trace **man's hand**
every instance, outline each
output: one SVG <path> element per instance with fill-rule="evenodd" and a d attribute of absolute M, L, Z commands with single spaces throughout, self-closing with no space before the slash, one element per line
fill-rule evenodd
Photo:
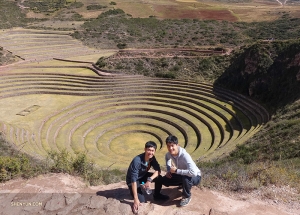
<path fill-rule="evenodd" d="M 171 172 L 167 172 L 166 175 L 167 178 L 171 178 L 172 176 Z"/>
<path fill-rule="evenodd" d="M 132 210 L 135 215 L 138 211 L 140 205 L 141 207 L 141 204 L 139 200 L 137 199 L 135 200 L 134 201 L 134 205 L 133 203 Z"/>
<path fill-rule="evenodd" d="M 172 173 L 176 173 L 177 168 L 172 166 L 170 169 L 171 174 Z"/>
<path fill-rule="evenodd" d="M 144 184 L 144 189 L 147 188 L 152 188 L 150 187 L 151 183 L 152 182 L 148 181 Z"/>

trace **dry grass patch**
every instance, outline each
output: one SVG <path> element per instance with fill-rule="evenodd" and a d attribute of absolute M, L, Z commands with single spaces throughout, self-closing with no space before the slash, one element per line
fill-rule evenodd
<path fill-rule="evenodd" d="M 158 11 L 155 11 L 153 6 L 151 4 L 134 2 L 132 4 L 132 2 L 130 3 L 122 1 L 117 3 L 117 7 L 121 9 L 127 13 L 128 14 L 132 15 L 133 18 L 147 18 L 150 16 L 155 16 L 159 15 Z"/>

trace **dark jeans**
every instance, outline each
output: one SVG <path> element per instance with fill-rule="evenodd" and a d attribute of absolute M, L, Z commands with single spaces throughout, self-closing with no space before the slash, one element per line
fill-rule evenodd
<path fill-rule="evenodd" d="M 146 183 L 147 182 L 147 178 L 152 176 L 154 174 L 149 172 L 145 175 L 145 176 L 137 181 L 137 190 L 138 198 L 141 203 L 144 202 L 145 202 L 145 197 L 142 191 L 140 184 L 142 184 L 142 182 Z M 160 175 L 154 179 L 153 180 L 152 182 L 155 182 L 154 195 L 156 195 L 160 193 L 162 187 L 163 177 Z M 131 195 L 133 198 L 132 186 L 130 186 L 132 185 L 128 186 Z"/>
<path fill-rule="evenodd" d="M 165 175 L 163 178 L 163 185 L 168 187 L 171 186 L 177 186 L 182 185 L 183 191 L 182 195 L 183 195 L 184 198 L 187 198 L 191 196 L 191 190 L 192 186 L 195 186 L 199 184 L 201 180 L 201 176 L 189 177 L 189 176 L 174 174 L 173 173 L 171 178 L 167 178 Z"/>

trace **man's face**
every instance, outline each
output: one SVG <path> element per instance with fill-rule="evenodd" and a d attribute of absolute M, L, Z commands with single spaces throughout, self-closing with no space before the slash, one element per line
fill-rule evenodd
<path fill-rule="evenodd" d="M 150 159 L 154 156 L 155 152 L 155 148 L 153 147 L 148 147 L 150 148 L 145 148 L 145 152 L 146 158 Z"/>
<path fill-rule="evenodd" d="M 167 144 L 167 148 L 170 154 L 173 155 L 177 155 L 178 153 L 178 144 L 172 143 L 167 143 L 166 146 Z"/>

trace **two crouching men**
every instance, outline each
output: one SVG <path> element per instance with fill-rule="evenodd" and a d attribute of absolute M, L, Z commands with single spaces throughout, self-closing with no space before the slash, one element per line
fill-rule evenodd
<path fill-rule="evenodd" d="M 168 200 L 169 196 L 161 194 L 162 185 L 167 186 L 182 186 L 183 191 L 180 206 L 187 206 L 191 200 L 191 187 L 199 184 L 201 180 L 201 172 L 185 149 L 179 146 L 177 136 L 169 135 L 166 140 L 168 151 L 165 156 L 167 169 L 167 173 L 163 178 L 160 174 L 160 167 L 154 155 L 156 150 L 157 146 L 153 141 L 148 141 L 145 145 L 144 153 L 136 156 L 132 161 L 129 166 L 126 177 L 126 182 L 128 186 L 130 193 L 134 200 L 133 206 L 132 208 L 133 212 L 137 212 L 141 202 L 145 202 L 145 198 L 140 185 L 144 182 L 144 187 L 150 187 L 151 182 L 155 182 L 155 187 L 153 195 L 153 200 Z M 152 166 L 155 172 L 153 173 L 148 172 Z"/>

